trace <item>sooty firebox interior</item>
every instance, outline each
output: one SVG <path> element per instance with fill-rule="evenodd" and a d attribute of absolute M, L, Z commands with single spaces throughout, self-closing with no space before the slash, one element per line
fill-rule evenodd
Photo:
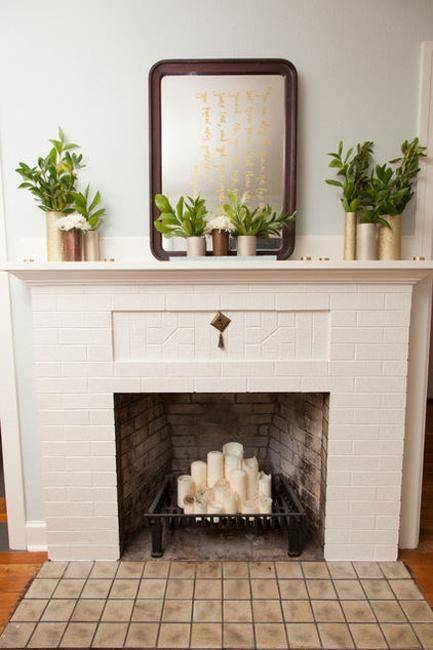
<path fill-rule="evenodd" d="M 231 440 L 240 441 L 244 446 L 245 456 L 257 456 L 260 464 L 287 478 L 295 490 L 305 510 L 309 534 L 318 548 L 323 547 L 324 497 L 325 492 L 329 395 L 320 393 L 137 393 L 115 395 L 115 412 L 118 480 L 119 523 L 121 548 L 127 553 L 129 548 L 136 549 L 131 557 L 142 558 L 142 547 L 148 544 L 142 516 L 149 508 L 168 475 L 188 473 L 191 462 L 198 459 L 206 460 L 207 451 L 221 449 L 223 444 Z M 209 541 L 221 556 L 243 554 L 240 541 L 230 538 L 220 542 L 216 539 Z M 269 538 L 261 543 L 250 535 L 249 545 L 260 550 L 261 557 L 273 549 L 273 541 Z M 176 557 L 183 554 L 179 545 L 183 540 L 178 536 L 173 548 Z M 198 533 L 189 530 L 188 540 Z M 190 543 L 197 545 L 197 538 Z"/>

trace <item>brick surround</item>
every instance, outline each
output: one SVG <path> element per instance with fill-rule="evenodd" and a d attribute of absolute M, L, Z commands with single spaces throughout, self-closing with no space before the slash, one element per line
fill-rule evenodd
<path fill-rule="evenodd" d="M 118 284 L 33 286 L 34 348 L 39 402 L 41 451 L 43 462 L 44 495 L 49 557 L 53 559 L 116 559 L 119 554 L 119 538 L 115 430 L 113 399 L 115 393 L 285 392 L 330 393 L 326 486 L 325 557 L 329 560 L 394 560 L 397 554 L 406 398 L 407 361 L 412 287 L 402 279 L 394 284 L 339 283 L 332 285 L 323 283 L 235 284 L 228 279 L 219 284 L 164 285 L 132 283 L 124 286 Z M 143 312 L 153 314 L 152 333 L 144 327 L 146 346 L 142 356 L 134 346 L 118 360 L 113 342 L 114 314 Z M 206 324 L 208 315 L 220 309 L 230 316 L 231 349 L 217 351 L 217 334 Z M 162 347 L 169 337 L 177 336 L 177 358 L 147 348 L 155 338 Z M 158 320 L 171 311 L 177 318 L 174 330 L 158 332 Z M 326 331 L 326 345 L 322 334 L 316 346 L 317 329 L 309 325 L 318 317 Z M 241 353 L 236 347 L 236 331 L 241 332 Z M 305 327 L 281 326 L 285 323 L 304 322 Z M 191 319 L 190 314 L 206 313 L 206 319 Z M 278 314 L 276 329 L 269 328 Z"/>

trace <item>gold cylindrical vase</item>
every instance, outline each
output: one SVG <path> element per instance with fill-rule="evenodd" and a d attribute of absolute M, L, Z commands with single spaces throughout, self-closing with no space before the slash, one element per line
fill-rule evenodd
<path fill-rule="evenodd" d="M 257 247 L 257 237 L 249 235 L 250 236 L 237 236 L 237 256 L 255 256 Z"/>
<path fill-rule="evenodd" d="M 46 217 L 46 239 L 47 261 L 52 262 L 64 261 L 64 250 L 63 233 L 57 227 L 57 221 L 66 215 L 59 211 L 48 211 L 45 213 Z"/>
<path fill-rule="evenodd" d="M 357 217 L 355 212 L 347 212 L 345 215 L 344 240 L 344 260 L 356 260 L 356 233 Z"/>
<path fill-rule="evenodd" d="M 88 230 L 84 235 L 84 261 L 100 261 L 100 251 L 99 232 L 95 230 Z"/>
<path fill-rule="evenodd" d="M 380 224 L 379 231 L 379 260 L 401 260 L 401 219 L 400 215 L 388 216 L 390 215 L 384 215 L 384 219 L 388 222 L 389 227 Z"/>
<path fill-rule="evenodd" d="M 186 242 L 187 244 L 187 256 L 192 257 L 198 257 L 206 255 L 206 242 L 205 237 L 199 236 L 192 236 L 187 238 Z"/>
<path fill-rule="evenodd" d="M 356 242 L 357 260 L 377 260 L 377 227 L 375 223 L 359 223 L 357 226 L 357 235 Z"/>

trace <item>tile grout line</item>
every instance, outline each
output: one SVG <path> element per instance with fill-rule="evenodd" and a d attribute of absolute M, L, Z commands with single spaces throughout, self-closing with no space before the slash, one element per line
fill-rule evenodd
<path fill-rule="evenodd" d="M 287 647 L 288 648 L 290 647 L 287 629 L 282 606 L 282 601 L 280 588 L 275 561 L 273 561 L 272 564 L 274 571 L 274 577 L 277 585 L 277 589 L 279 597 L 279 603 L 281 616 L 283 624 L 284 633 L 286 641 Z"/>
<path fill-rule="evenodd" d="M 159 648 L 159 644 L 162 622 L 163 624 L 163 614 L 165 607 L 166 595 L 168 586 L 168 582 L 170 578 L 172 562 L 171 560 L 168 560 L 168 568 L 165 580 L 165 584 L 164 591 L 162 597 L 162 605 L 157 633 L 155 641 L 155 648 Z"/>
<path fill-rule="evenodd" d="M 135 596 L 132 600 L 133 601 L 129 619 L 127 622 L 127 626 L 124 640 L 122 645 L 124 646 L 127 641 L 128 636 L 132 621 L 132 617 L 135 609 L 139 591 L 141 586 L 142 578 L 146 564 L 146 562 L 141 562 L 142 566 L 138 580 L 138 585 Z M 115 580 L 118 574 L 122 564 L 120 560 L 118 570 L 116 573 Z"/>

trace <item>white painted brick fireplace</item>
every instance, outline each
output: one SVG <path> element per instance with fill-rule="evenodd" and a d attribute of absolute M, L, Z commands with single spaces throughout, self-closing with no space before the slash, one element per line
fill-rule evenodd
<path fill-rule="evenodd" d="M 330 392 L 330 401 L 326 487 L 325 558 L 329 560 L 394 560 L 397 556 L 404 440 L 411 300 L 414 278 L 399 273 L 392 282 L 367 275 L 354 282 L 354 273 L 331 283 L 318 272 L 313 280 L 286 273 L 261 281 L 231 274 L 184 274 L 157 281 L 142 274 L 130 280 L 78 280 L 32 281 L 34 352 L 37 376 L 48 551 L 51 559 L 118 559 L 119 541 L 113 397 L 114 393 L 199 392 Z M 217 348 L 218 333 L 208 323 L 219 309 L 233 320 L 225 335 L 226 349 Z"/>

